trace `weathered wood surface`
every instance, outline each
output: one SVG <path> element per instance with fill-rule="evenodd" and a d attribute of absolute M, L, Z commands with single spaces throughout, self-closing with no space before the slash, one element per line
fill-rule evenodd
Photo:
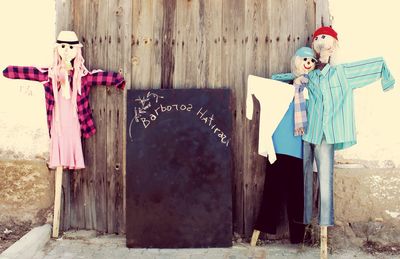
<path fill-rule="evenodd" d="M 290 59 L 297 47 L 309 45 L 312 32 L 321 22 L 328 23 L 327 0 L 204 0 L 200 1 L 176 0 L 135 0 L 131 1 L 105 0 L 85 0 L 65 1 L 57 0 L 58 31 L 64 26 L 76 31 L 83 42 L 86 66 L 91 69 L 98 68 L 117 71 L 121 69 L 127 81 L 127 89 L 166 88 L 211 88 L 228 87 L 232 89 L 232 100 L 233 126 L 232 143 L 234 147 L 233 194 L 234 231 L 249 236 L 256 218 L 263 189 L 264 173 L 266 160 L 257 154 L 259 105 L 256 105 L 253 121 L 245 119 L 245 103 L 247 79 L 249 73 L 268 78 L 273 73 L 290 71 Z M 65 199 L 63 219 L 63 228 L 85 228 L 114 233 L 124 233 L 124 217 L 125 123 L 125 97 L 120 92 L 100 86 L 92 88 L 91 103 L 98 131 L 96 136 L 85 142 L 86 170 L 72 174 L 70 179 L 64 181 Z M 287 226 L 279 226 L 280 235 L 285 236 Z"/>
<path fill-rule="evenodd" d="M 107 157 L 106 163 L 107 173 L 107 233 L 123 233 L 125 230 L 125 214 L 124 207 L 125 201 L 124 184 L 125 164 L 124 160 L 125 140 L 125 129 L 126 119 L 125 112 L 126 106 L 124 103 L 126 97 L 124 93 L 114 87 L 109 87 L 107 90 L 107 141 L 106 145 Z M 131 54 L 130 39 L 131 29 L 131 2 L 122 0 L 108 0 L 108 19 L 107 23 L 108 29 L 108 47 L 107 70 L 119 71 L 126 79 L 126 83 L 130 86 L 130 81 L 131 67 L 129 62 Z"/>
<path fill-rule="evenodd" d="M 271 1 L 259 0 L 250 0 L 246 1 L 243 28 L 244 33 L 242 39 L 245 55 L 243 77 L 244 75 L 244 85 L 241 87 L 242 91 L 237 93 L 236 105 L 239 112 L 240 110 L 240 121 L 237 129 L 242 131 L 242 139 L 236 139 L 238 146 L 236 151 L 238 156 L 243 157 L 243 207 L 244 211 L 243 226 L 243 232 L 247 235 L 251 234 L 253 230 L 253 221 L 257 218 L 260 202 L 263 192 L 265 173 L 265 168 L 267 160 L 258 154 L 259 115 L 260 105 L 255 105 L 255 112 L 252 120 L 245 119 L 246 101 L 246 92 L 247 78 L 250 74 L 264 77 L 268 77 L 270 68 L 267 63 L 271 55 L 270 44 L 264 40 L 271 34 L 271 22 L 269 12 L 269 8 L 271 8 Z"/>
<path fill-rule="evenodd" d="M 71 195 L 72 199 L 71 210 L 71 228 L 78 228 L 95 229 L 101 232 L 107 232 L 107 194 L 106 183 L 107 179 L 106 162 L 107 121 L 106 112 L 106 87 L 96 86 L 91 88 L 90 102 L 97 129 L 96 136 L 84 141 L 84 152 L 86 169 L 72 174 L 71 185 Z M 107 13 L 108 6 L 107 1 L 74 1 L 75 6 L 74 13 L 74 30 L 78 35 L 83 45 L 83 52 L 85 59 L 85 64 L 89 70 L 97 68 L 105 69 L 107 63 L 107 59 L 102 57 L 107 57 L 107 31 L 105 26 L 108 19 Z"/>
<path fill-rule="evenodd" d="M 223 1 L 222 12 L 222 37 L 221 86 L 231 87 L 232 91 L 232 96 L 233 130 L 232 134 L 233 154 L 234 159 L 232 176 L 233 180 L 232 186 L 233 200 L 233 221 L 234 231 L 238 233 L 243 233 L 243 225 L 245 216 L 244 187 L 244 170 L 243 166 L 245 157 L 242 155 L 244 151 L 242 151 L 243 147 L 242 141 L 244 134 L 243 126 L 245 111 L 243 106 L 245 95 L 245 82 L 244 71 L 245 53 L 243 50 L 243 44 L 245 12 L 244 13 L 245 2 L 241 0 L 233 0 L 231 1 Z"/>
<path fill-rule="evenodd" d="M 90 101 L 97 130 L 97 135 L 83 142 L 86 169 L 75 172 L 65 172 L 63 184 L 64 199 L 62 219 L 62 229 L 95 229 L 101 232 L 114 233 L 123 233 L 125 229 L 124 196 L 124 176 L 125 172 L 124 147 L 125 132 L 124 127 L 125 123 L 125 92 L 119 91 L 112 87 L 96 86 L 91 89 Z M 129 86 L 130 84 L 131 65 L 130 61 L 131 51 L 131 27 L 132 11 L 131 2 L 127 1 L 107 0 L 97 1 L 57 1 L 57 17 L 64 17 L 57 20 L 57 30 L 75 30 L 83 46 L 83 52 L 86 67 L 90 70 L 95 69 L 100 69 L 112 71 L 118 71 L 124 75 Z M 70 20 L 65 19 L 64 15 L 69 15 Z"/>
<path fill-rule="evenodd" d="M 315 18 L 316 26 L 317 28 L 323 26 L 331 26 L 332 22 L 329 11 L 329 2 L 325 0 L 314 0 L 316 8 L 315 13 Z"/>

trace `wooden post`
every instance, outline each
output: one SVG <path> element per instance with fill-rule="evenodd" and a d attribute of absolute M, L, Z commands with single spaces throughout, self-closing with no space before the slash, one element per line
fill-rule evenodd
<path fill-rule="evenodd" d="M 329 11 L 329 1 L 323 0 L 314 0 L 315 8 L 315 25 L 317 29 L 321 26 L 330 26 L 332 22 L 331 17 Z M 321 226 L 321 234 L 320 241 L 321 251 L 320 258 L 323 259 L 327 259 L 327 226 Z M 314 180 L 314 186 L 316 185 Z"/>
<path fill-rule="evenodd" d="M 254 230 L 252 236 L 250 245 L 253 247 L 255 247 L 258 239 L 259 237 L 260 231 L 258 230 Z"/>
<path fill-rule="evenodd" d="M 327 226 L 321 226 L 321 232 L 320 243 L 320 247 L 321 251 L 320 256 L 321 259 L 326 259 L 328 258 L 327 251 Z"/>
<path fill-rule="evenodd" d="M 53 228 L 52 237 L 58 237 L 59 233 L 60 219 L 60 210 L 61 198 L 62 178 L 62 172 L 63 174 L 62 166 L 58 166 L 56 169 L 55 176 L 55 190 L 54 207 L 53 224 Z"/>

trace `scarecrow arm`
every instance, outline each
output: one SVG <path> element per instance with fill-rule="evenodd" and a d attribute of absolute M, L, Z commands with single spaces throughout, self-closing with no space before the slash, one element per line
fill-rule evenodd
<path fill-rule="evenodd" d="M 119 89 L 123 90 L 125 86 L 125 81 L 123 77 L 123 76 L 118 73 L 114 72 L 100 71 L 90 72 L 86 77 L 86 84 L 89 86 L 97 85 L 114 86 Z"/>
<path fill-rule="evenodd" d="M 350 87 L 354 89 L 363 87 L 368 85 L 382 78 L 381 84 L 384 91 L 391 89 L 394 87 L 395 80 L 391 74 L 383 58 L 382 57 L 378 57 L 342 65 L 344 72 L 344 74 L 348 82 Z"/>
<path fill-rule="evenodd" d="M 48 80 L 48 70 L 47 68 L 43 69 L 35 68 L 37 67 L 19 66 L 7 66 L 3 71 L 3 76 L 12 79 L 21 79 L 35 81 L 43 82 Z"/>
<path fill-rule="evenodd" d="M 271 77 L 271 79 L 284 82 L 289 82 L 294 80 L 295 78 L 295 76 L 291 73 L 282 73 L 278 74 L 273 74 Z"/>

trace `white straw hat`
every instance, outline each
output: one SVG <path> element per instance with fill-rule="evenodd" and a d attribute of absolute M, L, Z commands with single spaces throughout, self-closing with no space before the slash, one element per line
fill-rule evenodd
<path fill-rule="evenodd" d="M 77 45 L 80 47 L 82 47 L 82 44 L 80 43 L 78 38 L 75 32 L 73 31 L 61 31 L 58 36 L 57 39 L 56 44 L 61 44 L 63 43 L 73 45 Z"/>

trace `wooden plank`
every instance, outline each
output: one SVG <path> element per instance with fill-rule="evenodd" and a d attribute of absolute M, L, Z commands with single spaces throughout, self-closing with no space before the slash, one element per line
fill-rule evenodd
<path fill-rule="evenodd" d="M 307 13 L 308 7 L 308 3 L 306 3 L 310 0 L 306 0 L 304 1 L 293 1 L 292 15 L 293 19 L 292 26 L 292 31 L 293 31 L 291 39 L 293 46 L 293 52 L 294 52 L 300 47 L 302 47 L 307 46 L 308 40 L 308 17 L 307 19 L 308 11 Z"/>
<path fill-rule="evenodd" d="M 62 196 L 61 200 L 60 223 L 60 231 L 65 231 L 69 229 L 71 225 L 70 218 L 70 208 L 71 204 L 70 197 L 70 176 L 69 171 L 64 171 L 62 179 Z M 72 30 L 73 26 L 73 19 L 72 15 L 73 9 L 73 1 L 69 0 L 65 1 L 58 0 L 55 2 L 56 6 L 56 33 L 55 37 L 57 37 L 58 33 L 63 30 Z"/>
<path fill-rule="evenodd" d="M 322 26 L 331 26 L 332 24 L 332 20 L 329 11 L 329 1 L 325 0 L 314 0 L 316 7 L 316 28 L 318 28 Z"/>
<path fill-rule="evenodd" d="M 162 76 L 161 63 L 162 55 L 169 55 L 169 54 L 161 52 L 163 39 L 162 31 L 163 27 L 163 7 L 164 1 L 158 0 L 134 0 L 131 7 L 132 11 L 131 29 L 132 33 L 131 38 L 132 59 L 131 57 L 132 75 L 132 87 L 136 89 L 153 88 L 160 88 L 161 79 L 168 80 L 168 75 Z"/>
<path fill-rule="evenodd" d="M 244 175 L 243 179 L 244 185 L 244 196 L 245 204 L 244 208 L 245 220 L 245 225 L 244 234 L 249 237 L 253 232 L 254 223 L 257 218 L 259 208 L 263 193 L 263 188 L 264 184 L 266 159 L 258 154 L 259 114 L 260 114 L 259 105 L 255 105 L 253 120 L 249 121 L 243 115 L 242 121 L 244 133 L 243 134 L 244 160 Z M 269 45 L 265 40 L 269 34 L 269 26 L 270 22 L 268 12 L 269 1 L 257 0 L 247 0 L 245 10 L 245 29 L 244 46 L 246 54 L 244 75 L 246 79 L 250 74 L 263 77 L 267 77 L 268 73 L 268 68 L 266 60 L 269 60 Z M 242 107 L 245 107 L 245 94 L 240 99 Z"/>
<path fill-rule="evenodd" d="M 197 1 L 197 4 L 189 8 L 196 14 L 198 22 L 197 23 L 193 33 L 195 33 L 196 39 L 195 47 L 187 54 L 193 54 L 189 57 L 196 59 L 196 70 L 189 70 L 193 73 L 196 73 L 197 77 L 196 80 L 195 87 L 199 88 L 203 88 L 207 87 L 208 82 L 207 81 L 208 73 L 207 69 L 209 60 L 207 55 L 209 51 L 209 43 L 212 39 L 212 35 L 208 35 L 207 16 L 212 11 L 209 5 L 207 5 L 206 0 L 204 1 Z M 188 87 L 192 87 L 189 84 Z M 218 2 L 217 0 L 213 3 Z"/>
<path fill-rule="evenodd" d="M 293 28 L 297 24 L 294 24 L 294 14 L 296 11 L 294 8 L 294 3 L 297 0 L 286 0 L 282 1 L 271 1 L 271 10 L 275 10 L 271 13 L 270 32 L 271 37 L 270 40 L 270 57 L 269 61 L 270 67 L 270 74 L 290 72 L 290 66 L 291 58 L 295 52 L 293 38 L 296 37 Z M 283 205 L 280 210 L 281 220 L 281 224 L 277 226 L 276 238 L 286 238 L 289 236 L 288 229 L 288 219 L 286 211 L 286 205 Z"/>
<path fill-rule="evenodd" d="M 320 235 L 320 258 L 323 259 L 327 259 L 328 257 L 328 249 L 327 245 L 328 241 L 327 228 L 327 226 L 321 226 L 320 229 L 321 234 Z"/>
<path fill-rule="evenodd" d="M 107 215 L 107 147 L 107 89 L 103 86 L 94 86 L 91 90 L 90 102 L 92 106 L 94 119 L 96 124 L 97 132 L 88 142 L 92 141 L 91 146 L 89 143 L 88 152 L 84 154 L 88 157 L 93 156 L 93 162 L 90 166 L 90 173 L 93 177 L 93 182 L 91 196 L 92 200 L 95 204 L 94 206 L 96 213 L 95 217 L 96 221 L 95 229 L 102 232 L 107 232 L 108 228 Z M 109 30 L 107 26 L 109 22 L 108 11 L 108 0 L 101 0 L 96 3 L 95 8 L 90 12 L 98 17 L 94 29 L 85 33 L 86 37 L 93 39 L 93 43 L 96 51 L 90 58 L 92 67 L 89 69 L 95 69 L 97 68 L 107 70 Z M 91 16 L 87 16 L 87 20 Z"/>
<path fill-rule="evenodd" d="M 54 238 L 58 238 L 59 234 L 60 220 L 61 197 L 62 182 L 63 170 L 62 166 L 57 166 L 55 174 L 55 185 L 54 206 L 53 220 L 52 237 Z"/>
<path fill-rule="evenodd" d="M 289 43 L 293 36 L 292 34 L 293 28 L 293 20 L 291 19 L 293 15 L 293 4 L 294 0 L 283 0 L 281 1 L 271 1 L 271 5 L 270 10 L 271 10 L 270 35 L 270 56 L 269 60 L 270 74 L 277 73 L 290 72 L 290 60 L 294 52 L 293 44 Z"/>
<path fill-rule="evenodd" d="M 245 54 L 243 46 L 244 42 L 243 36 L 244 32 L 244 1 L 240 0 L 231 0 L 227 1 L 223 1 L 222 14 L 222 40 L 221 55 L 222 59 L 221 64 L 221 85 L 230 87 L 232 90 L 232 103 L 233 123 L 232 142 L 234 153 L 233 168 L 233 181 L 232 185 L 233 199 L 233 230 L 241 235 L 244 231 L 244 224 L 245 220 L 244 215 L 243 184 L 243 163 L 245 157 L 243 147 L 243 128 L 244 110 L 243 103 L 245 91 L 244 67 L 243 65 Z"/>
<path fill-rule="evenodd" d="M 222 40 L 223 0 L 207 0 L 200 3 L 200 14 L 201 18 L 204 22 L 204 33 L 203 33 L 205 40 L 205 48 L 199 51 L 205 52 L 205 56 L 202 60 L 204 63 L 204 73 L 200 74 L 205 76 L 198 76 L 198 86 L 210 88 L 227 87 L 227 85 L 222 85 L 221 77 L 222 61 Z"/>
<path fill-rule="evenodd" d="M 81 181 L 81 175 L 76 172 L 72 172 L 71 175 L 71 191 L 70 196 L 71 204 L 70 208 L 71 214 L 70 212 L 71 222 L 71 228 L 76 229 L 84 229 L 85 227 L 84 214 L 84 210 L 79 208 L 83 208 L 84 204 L 83 197 L 82 188 L 81 184 L 79 184 Z"/>
<path fill-rule="evenodd" d="M 312 35 L 316 27 L 316 12 L 315 8 L 316 8 L 314 1 L 315 0 L 307 0 L 305 1 L 306 9 L 306 18 L 305 16 L 306 24 L 307 38 L 306 45 L 311 47 Z"/>
<path fill-rule="evenodd" d="M 259 236 L 260 232 L 259 230 L 253 230 L 253 232 L 250 243 L 251 246 L 254 247 L 256 246 Z"/>
<path fill-rule="evenodd" d="M 185 59 L 187 55 L 188 49 L 194 49 L 193 42 L 189 41 L 186 36 L 187 26 L 187 14 L 183 11 L 187 10 L 185 9 L 182 11 L 177 11 L 185 7 L 183 4 L 183 0 L 177 0 L 175 1 L 174 18 L 174 27 L 172 36 L 171 41 L 171 46 L 173 41 L 176 43 L 173 48 L 174 50 L 173 55 L 174 59 L 172 63 L 174 67 L 173 74 L 173 88 L 183 88 L 185 84 L 184 76 L 187 68 Z M 168 65 L 168 63 L 164 65 L 167 60 L 163 60 L 163 66 Z M 170 14 L 171 18 L 172 20 L 172 14 Z M 164 16 L 164 20 L 166 19 Z M 165 34 L 164 39 L 165 41 Z"/>
<path fill-rule="evenodd" d="M 62 180 L 62 191 L 60 219 L 60 231 L 66 231 L 70 229 L 71 227 L 71 208 L 70 210 L 71 205 L 70 192 L 71 192 L 70 185 L 70 171 L 68 170 L 64 170 Z"/>
<path fill-rule="evenodd" d="M 81 179 L 83 202 L 83 207 L 76 208 L 84 211 L 83 218 L 83 224 L 85 229 L 96 229 L 98 221 L 97 218 L 101 214 L 97 214 L 96 202 L 95 197 L 96 190 L 94 185 L 96 174 L 94 170 L 95 160 L 95 149 L 90 149 L 93 147 L 90 143 L 94 139 L 89 139 L 86 143 L 90 144 L 85 148 L 85 159 L 86 171 L 78 172 Z M 78 24 L 81 25 L 81 33 L 82 43 L 84 44 L 83 53 L 88 53 L 85 56 L 87 61 L 86 66 L 90 71 L 92 67 L 91 65 L 96 63 L 95 60 L 96 51 L 98 51 L 96 42 L 93 36 L 95 36 L 93 32 L 96 30 L 97 22 L 92 22 L 86 17 L 92 17 L 98 21 L 99 17 L 99 7 L 98 3 L 85 1 L 80 4 L 83 4 L 82 9 L 80 9 L 82 22 Z M 100 231 L 104 232 L 104 224 L 100 227 Z"/>
<path fill-rule="evenodd" d="M 85 142 L 84 154 L 85 158 L 86 169 L 78 173 L 74 173 L 73 182 L 73 191 L 76 204 L 71 214 L 77 228 L 95 229 L 102 232 L 107 232 L 107 227 L 106 208 L 107 203 L 106 196 L 106 131 L 106 89 L 103 87 L 95 86 L 91 88 L 90 101 L 97 130 L 96 134 Z M 85 65 L 89 70 L 96 69 L 105 69 L 106 65 L 107 49 L 107 24 L 108 18 L 107 14 L 108 4 L 107 0 L 95 1 L 90 1 L 78 1 L 80 6 L 76 8 L 74 17 L 77 22 L 75 29 L 81 40 L 84 46 Z"/>
<path fill-rule="evenodd" d="M 71 228 L 90 229 L 95 229 L 97 226 L 97 206 L 95 198 L 96 187 L 95 182 L 96 175 L 94 171 L 95 158 L 96 156 L 94 144 L 94 138 L 88 140 L 86 139 L 82 141 L 86 169 L 71 173 L 71 210 L 70 214 L 71 218 Z M 74 16 L 74 29 L 83 45 L 82 52 L 83 56 L 85 59 L 85 66 L 90 70 L 96 62 L 97 44 L 93 31 L 95 31 L 99 17 L 99 2 L 83 1 L 75 1 Z M 101 226 L 99 231 L 104 231 L 104 223 L 102 228 Z M 88 17 L 92 17 L 92 21 L 86 18 Z M 88 32 L 93 32 L 89 36 Z"/>
<path fill-rule="evenodd" d="M 83 185 L 78 185 L 81 181 L 81 176 L 82 170 L 80 170 L 79 173 L 71 171 L 69 175 L 70 179 L 69 184 L 70 182 L 70 220 L 71 228 L 81 228 L 81 229 L 85 228 L 84 221 L 80 220 L 84 218 L 84 212 L 83 208 L 84 206 Z M 76 32 L 80 40 L 82 41 L 81 34 L 77 31 L 75 26 L 84 22 L 81 15 L 75 11 L 78 10 L 84 11 L 83 9 L 82 2 L 74 1 L 73 4 L 73 9 L 71 10 L 74 23 L 72 28 L 68 28 Z"/>
<path fill-rule="evenodd" d="M 132 25 L 130 21 L 132 14 L 132 1 L 124 2 L 123 7 L 125 11 L 124 16 L 124 22 L 122 31 L 124 44 L 123 47 L 124 58 L 123 59 L 123 73 L 126 83 L 126 88 L 130 88 L 131 84 L 131 78 L 132 64 L 130 60 L 126 60 L 126 57 L 132 57 L 132 51 L 131 44 L 129 44 L 129 38 L 131 37 Z M 123 93 L 123 105 L 122 109 L 123 113 L 122 132 L 122 144 L 123 148 L 122 157 L 122 167 L 123 195 L 123 199 L 122 218 L 123 216 L 122 224 L 120 229 L 118 229 L 119 233 L 125 233 L 126 231 L 126 176 L 126 127 L 127 123 L 126 118 L 127 111 L 126 110 L 127 91 L 125 90 Z"/>
<path fill-rule="evenodd" d="M 97 130 L 96 135 L 87 140 L 85 152 L 86 165 L 87 167 L 83 173 L 87 174 L 81 177 L 88 177 L 89 185 L 88 183 L 89 192 L 85 192 L 84 200 L 86 204 L 85 217 L 79 220 L 84 220 L 85 222 L 86 229 L 95 229 L 101 232 L 107 232 L 107 185 L 106 156 L 106 119 L 106 90 L 99 86 L 98 86 L 91 90 L 91 95 L 90 100 L 93 112 L 93 116 L 95 121 Z M 85 179 L 82 179 L 83 184 L 87 182 Z"/>
<path fill-rule="evenodd" d="M 56 2 L 55 0 L 56 9 L 56 13 L 57 17 L 56 22 L 56 34 L 58 35 L 59 32 L 63 30 L 72 30 L 74 25 L 73 20 L 74 1 L 72 0 L 57 0 Z"/>
<path fill-rule="evenodd" d="M 168 89 L 173 88 L 174 82 L 175 62 L 174 51 L 175 45 L 174 32 L 176 8 L 177 5 L 176 0 L 171 1 L 163 1 L 162 9 L 165 10 L 162 21 L 162 29 L 158 28 L 158 31 L 161 31 L 161 41 L 160 39 L 161 50 L 160 55 L 161 53 L 161 88 Z"/>
<path fill-rule="evenodd" d="M 125 118 L 124 120 L 124 107 L 121 105 L 124 101 L 124 92 L 116 89 L 114 86 L 107 89 L 107 143 L 107 229 L 108 233 L 123 233 L 125 229 L 124 196 L 123 157 L 124 144 L 123 139 Z M 125 58 L 131 56 L 130 41 L 131 29 L 129 22 L 131 19 L 131 8 L 130 1 L 114 0 L 108 0 L 108 15 L 109 19 L 108 26 L 108 44 L 107 69 L 114 71 L 118 71 L 126 77 L 129 84 L 131 71 L 130 62 Z"/>
<path fill-rule="evenodd" d="M 172 82 L 173 74 L 174 62 L 170 61 L 169 68 L 161 65 L 166 63 L 163 58 L 163 49 L 162 47 L 164 27 L 164 15 L 170 15 L 167 20 L 165 24 L 169 24 L 167 30 L 173 30 L 175 13 L 173 10 L 174 1 L 169 1 L 168 9 L 164 10 L 163 6 L 166 1 L 160 0 L 153 0 L 152 11 L 153 26 L 152 27 L 153 32 L 152 45 L 152 51 L 150 59 L 151 69 L 151 88 L 168 88 L 168 86 L 173 87 L 173 80 Z M 164 79 L 169 81 L 165 81 L 163 87 L 162 84 Z M 173 49 L 171 49 L 171 53 L 173 54 Z"/>
<path fill-rule="evenodd" d="M 173 80 L 174 84 L 174 88 L 190 88 L 197 87 L 197 80 L 198 74 L 204 73 L 203 68 L 204 60 L 201 53 L 204 43 L 203 36 L 199 30 L 200 26 L 199 24 L 200 18 L 199 11 L 200 5 L 199 1 L 177 0 L 176 7 L 176 23 L 172 45 L 175 46 L 175 67 Z"/>
<path fill-rule="evenodd" d="M 196 63 L 192 70 L 191 68 L 190 73 L 197 73 L 196 87 L 201 88 L 210 88 L 221 87 L 221 64 L 222 60 L 221 56 L 222 50 L 222 42 L 221 38 L 222 28 L 222 0 L 207 0 L 203 1 L 198 1 L 198 4 L 190 7 L 193 14 L 193 19 L 198 19 L 197 23 L 191 23 L 191 28 L 189 32 L 195 35 L 189 37 L 191 43 L 195 40 L 194 46 L 196 46 L 196 50 L 188 52 L 189 60 L 195 59 Z M 190 88 L 190 83 L 186 85 Z M 193 80 L 194 82 L 194 76 L 192 76 Z"/>

